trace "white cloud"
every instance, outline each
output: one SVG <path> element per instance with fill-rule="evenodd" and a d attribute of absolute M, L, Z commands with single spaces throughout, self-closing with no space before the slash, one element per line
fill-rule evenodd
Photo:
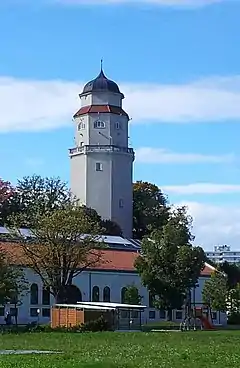
<path fill-rule="evenodd" d="M 195 244 L 201 245 L 206 250 L 212 250 L 214 245 L 221 245 L 226 244 L 231 246 L 236 249 L 240 250 L 240 206 L 234 205 L 230 206 L 226 205 L 222 206 L 184 201 L 178 205 L 185 205 L 189 208 L 189 213 L 193 218 L 193 233 L 196 237 Z"/>
<path fill-rule="evenodd" d="M 237 1 L 235 0 L 38 0 L 38 5 L 53 5 L 76 6 L 80 6 L 85 5 L 92 6 L 96 5 L 107 6 L 111 5 L 132 4 L 137 5 L 146 4 L 156 6 L 165 7 L 184 8 L 188 8 L 192 9 L 204 6 L 207 6 L 219 3 L 226 3 L 230 1 Z M 9 4 L 28 4 L 33 5 L 32 0 L 1 0 Z"/>
<path fill-rule="evenodd" d="M 133 119 L 132 123 L 182 123 L 219 122 L 229 120 L 240 122 L 240 75 L 231 77 L 203 79 L 190 83 L 175 85 L 151 85 L 144 83 L 135 84 L 127 83 L 120 83 L 121 90 L 125 93 L 126 97 L 124 107 Z M 1 111 L 0 132 L 42 130 L 52 129 L 70 125 L 72 116 L 79 107 L 78 93 L 82 90 L 83 82 L 71 82 L 59 80 L 40 81 L 15 79 L 10 77 L 0 77 L 0 105 Z"/>
<path fill-rule="evenodd" d="M 223 194 L 240 193 L 240 184 L 228 184 L 206 183 L 193 183 L 195 184 L 179 185 L 175 185 L 161 186 L 162 190 L 167 194 L 184 195 L 208 194 Z"/>
<path fill-rule="evenodd" d="M 57 3 L 69 5 L 107 5 L 126 4 L 126 3 L 133 4 L 148 4 L 157 6 L 172 7 L 178 7 L 176 8 L 185 7 L 193 7 L 195 8 L 201 6 L 205 6 L 217 3 L 227 2 L 232 0 L 47 0 L 51 3 Z"/>
<path fill-rule="evenodd" d="M 174 164 L 190 164 L 205 163 L 214 164 L 225 163 L 229 163 L 234 162 L 235 158 L 234 154 L 216 155 L 207 155 L 195 153 L 183 153 L 173 152 L 169 150 L 162 148 L 141 147 L 141 148 L 136 149 L 136 158 L 137 162 L 141 163 Z"/>

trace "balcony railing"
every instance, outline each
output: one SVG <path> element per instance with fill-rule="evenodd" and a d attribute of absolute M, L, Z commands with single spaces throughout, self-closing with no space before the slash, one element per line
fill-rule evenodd
<path fill-rule="evenodd" d="M 69 150 L 70 155 L 79 154 L 85 154 L 89 152 L 114 152 L 127 153 L 133 155 L 134 155 L 134 151 L 133 148 L 126 147 L 122 147 L 111 145 L 84 145 L 86 146 L 76 147 Z"/>

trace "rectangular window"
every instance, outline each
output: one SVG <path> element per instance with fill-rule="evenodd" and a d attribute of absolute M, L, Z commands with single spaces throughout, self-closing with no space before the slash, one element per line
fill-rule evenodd
<path fill-rule="evenodd" d="M 38 317 L 38 308 L 30 308 L 30 316 L 33 317 Z"/>
<path fill-rule="evenodd" d="M 97 162 L 96 165 L 96 171 L 103 171 L 103 167 L 102 163 Z"/>
<path fill-rule="evenodd" d="M 149 319 L 155 319 L 155 311 L 149 311 Z"/>
<path fill-rule="evenodd" d="M 182 311 L 176 311 L 176 318 L 177 320 L 181 320 L 182 318 Z"/>
<path fill-rule="evenodd" d="M 131 312 L 131 318 L 135 319 L 139 318 L 139 311 L 134 310 L 134 311 Z"/>
<path fill-rule="evenodd" d="M 213 320 L 217 320 L 217 313 L 216 312 L 212 312 L 212 318 Z"/>
<path fill-rule="evenodd" d="M 0 307 L 0 316 L 4 316 L 5 308 L 4 307 Z"/>
<path fill-rule="evenodd" d="M 119 208 L 123 208 L 124 207 L 124 203 L 123 199 L 119 199 Z"/>
<path fill-rule="evenodd" d="M 115 123 L 115 127 L 118 131 L 120 128 L 120 123 L 118 122 Z"/>
<path fill-rule="evenodd" d="M 166 311 L 162 309 L 159 311 L 159 315 L 160 319 L 166 319 Z"/>
<path fill-rule="evenodd" d="M 43 308 L 42 311 L 42 316 L 45 317 L 50 317 L 50 308 Z"/>

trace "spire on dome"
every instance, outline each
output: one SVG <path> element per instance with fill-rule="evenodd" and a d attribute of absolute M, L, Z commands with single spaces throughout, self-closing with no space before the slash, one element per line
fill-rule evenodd
<path fill-rule="evenodd" d="M 101 59 L 100 64 L 100 72 L 98 76 L 93 80 L 89 82 L 84 86 L 83 91 L 80 96 L 88 93 L 97 92 L 109 92 L 121 94 L 121 93 L 118 86 L 115 82 L 111 80 L 106 77 L 103 71 L 103 59 Z"/>

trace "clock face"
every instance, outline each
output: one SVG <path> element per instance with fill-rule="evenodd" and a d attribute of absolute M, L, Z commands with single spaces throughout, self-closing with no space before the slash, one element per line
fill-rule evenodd
<path fill-rule="evenodd" d="M 100 121 L 99 119 L 95 121 L 94 124 L 94 128 L 99 129 L 104 129 L 106 126 L 105 122 L 101 120 Z"/>

